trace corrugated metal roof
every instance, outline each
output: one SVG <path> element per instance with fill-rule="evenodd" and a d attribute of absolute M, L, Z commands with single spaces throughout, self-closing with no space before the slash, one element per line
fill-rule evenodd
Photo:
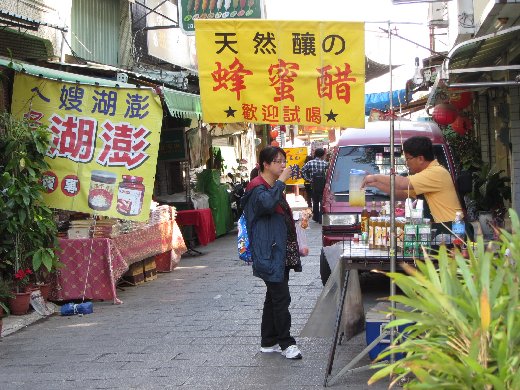
<path fill-rule="evenodd" d="M 445 62 L 445 67 L 448 72 L 450 83 L 459 83 L 477 81 L 487 72 L 493 69 L 497 69 L 501 65 L 505 65 L 506 68 L 514 69 L 511 65 L 520 65 L 520 57 L 519 53 L 520 45 L 520 26 L 515 26 L 510 28 L 491 34 L 463 42 L 452 49 L 448 55 L 448 59 Z M 503 63 L 505 53 L 509 53 L 507 60 L 507 64 Z"/>
<path fill-rule="evenodd" d="M 11 59 L 0 57 L 0 66 L 8 67 L 13 69 L 18 72 L 25 72 L 33 75 L 56 80 L 60 80 L 85 84 L 127 88 L 135 88 L 135 85 L 120 82 L 113 80 L 99 78 L 73 73 L 42 67 Z"/>
<path fill-rule="evenodd" d="M 74 0 L 72 3 L 71 27 L 72 35 L 72 48 L 77 56 L 93 61 L 118 66 L 119 38 L 119 0 Z"/>

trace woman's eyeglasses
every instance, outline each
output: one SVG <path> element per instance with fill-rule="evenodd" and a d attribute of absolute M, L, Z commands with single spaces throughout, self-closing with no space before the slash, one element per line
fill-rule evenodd
<path fill-rule="evenodd" d="M 286 160 L 282 160 L 277 159 L 273 160 L 273 163 L 282 164 L 286 164 L 287 162 Z"/>

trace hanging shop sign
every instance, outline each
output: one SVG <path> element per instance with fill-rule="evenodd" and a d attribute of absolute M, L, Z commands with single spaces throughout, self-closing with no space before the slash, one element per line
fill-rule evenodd
<path fill-rule="evenodd" d="M 49 207 L 133 220 L 144 221 L 148 220 L 153 187 L 162 119 L 162 110 L 159 97 L 151 90 L 92 86 L 53 80 L 21 74 L 17 74 L 14 81 L 12 111 L 15 116 L 28 118 L 38 124 L 48 126 L 51 136 L 51 145 L 46 155 L 46 160 L 50 167 L 41 180 L 45 188 L 44 200 Z"/>
<path fill-rule="evenodd" d="M 269 124 L 289 124 L 319 126 L 338 126 L 364 128 L 365 117 L 364 110 L 365 59 L 364 52 L 364 24 L 351 22 L 322 22 L 243 20 L 196 20 L 196 39 L 199 67 L 199 77 L 203 117 L 205 121 L 218 123 L 247 122 Z"/>
<path fill-rule="evenodd" d="M 304 184 L 304 180 L 301 174 L 301 170 L 305 162 L 308 152 L 306 147 L 296 147 L 292 148 L 282 148 L 286 153 L 287 166 L 291 166 L 291 175 L 286 182 L 287 185 L 293 185 Z"/>
<path fill-rule="evenodd" d="M 186 138 L 184 128 L 178 128 L 165 130 L 161 133 L 161 140 L 158 155 L 158 160 L 163 161 L 183 161 L 187 160 L 186 142 Z"/>
<path fill-rule="evenodd" d="M 190 35 L 194 35 L 195 27 L 195 20 L 200 19 L 264 19 L 264 0 L 183 0 L 179 0 L 180 10 L 179 14 L 181 22 L 180 25 L 185 34 Z"/>

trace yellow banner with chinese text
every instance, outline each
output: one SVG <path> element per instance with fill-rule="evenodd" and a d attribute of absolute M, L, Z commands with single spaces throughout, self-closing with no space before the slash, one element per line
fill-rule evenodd
<path fill-rule="evenodd" d="M 159 97 L 149 89 L 114 88 L 70 83 L 21 74 L 16 74 L 13 91 L 12 114 L 19 118 L 25 117 L 48 128 L 51 134 L 51 144 L 46 159 L 49 167 L 41 181 L 46 189 L 44 200 L 49 207 L 133 220 L 148 221 L 154 181 L 162 118 L 162 109 Z"/>
<path fill-rule="evenodd" d="M 203 121 L 218 123 L 245 122 L 277 124 L 290 124 L 320 126 L 339 126 L 364 128 L 365 117 L 364 112 L 365 59 L 364 50 L 364 23 L 354 22 L 271 21 L 265 20 L 207 20 L 197 19 L 195 25 Z"/>
<path fill-rule="evenodd" d="M 293 185 L 304 184 L 304 180 L 301 174 L 301 170 L 305 162 L 308 152 L 307 147 L 293 147 L 289 148 L 283 148 L 286 154 L 287 165 L 291 167 L 291 176 L 286 182 L 287 185 Z"/>

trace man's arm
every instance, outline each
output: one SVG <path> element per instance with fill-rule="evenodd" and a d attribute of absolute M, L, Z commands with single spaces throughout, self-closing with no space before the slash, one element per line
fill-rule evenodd
<path fill-rule="evenodd" d="M 386 175 L 376 174 L 374 175 L 367 175 L 362 183 L 361 188 L 370 187 L 375 187 L 380 190 L 388 194 L 390 193 L 390 176 Z M 397 175 L 395 178 L 395 185 L 396 195 L 402 191 L 406 193 L 408 189 L 413 190 L 413 188 L 408 178 L 403 176 Z"/>

